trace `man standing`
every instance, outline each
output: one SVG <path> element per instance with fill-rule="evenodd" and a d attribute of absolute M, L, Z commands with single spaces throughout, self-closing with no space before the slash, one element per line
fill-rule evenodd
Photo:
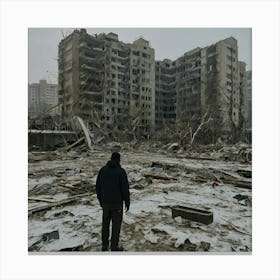
<path fill-rule="evenodd" d="M 103 167 L 101 169 L 98 174 L 96 184 L 96 189 L 97 197 L 101 206 L 103 210 L 102 223 L 102 251 L 108 251 L 109 247 L 109 242 L 110 222 L 112 221 L 111 247 L 111 251 L 123 251 L 123 247 L 119 247 L 119 238 L 121 227 L 123 215 L 123 202 L 125 202 L 126 211 L 128 211 L 130 206 L 130 199 L 129 186 L 126 171 L 121 167 L 120 162 L 120 153 L 114 152 L 111 156 L 111 160 Z"/>

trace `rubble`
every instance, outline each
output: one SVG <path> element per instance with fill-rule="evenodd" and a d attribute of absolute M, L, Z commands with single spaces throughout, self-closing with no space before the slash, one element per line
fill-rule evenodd
<path fill-rule="evenodd" d="M 50 152 L 29 151 L 28 180 L 28 244 L 30 252 L 47 252 L 78 251 L 101 252 L 101 229 L 102 211 L 95 194 L 95 184 L 98 171 L 109 159 L 112 151 L 119 150 L 122 156 L 121 163 L 127 172 L 130 185 L 131 207 L 124 215 L 120 242 L 128 252 L 252 252 L 252 210 L 251 206 L 252 198 L 252 170 L 250 158 L 245 156 L 251 153 L 249 147 L 239 144 L 216 149 L 215 145 L 197 146 L 190 149 L 179 149 L 166 149 L 173 144 L 148 141 L 138 142 L 107 142 L 107 140 L 93 141 L 91 150 L 81 134 L 79 143 L 68 149 L 64 147 Z M 172 209 L 178 205 L 213 213 L 213 223 L 206 224 L 178 217 L 172 218 Z"/>

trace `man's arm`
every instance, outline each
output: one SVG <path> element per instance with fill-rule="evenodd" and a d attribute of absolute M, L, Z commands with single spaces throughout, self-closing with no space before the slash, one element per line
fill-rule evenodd
<path fill-rule="evenodd" d="M 130 206 L 130 198 L 129 185 L 126 172 L 123 168 L 122 170 L 121 177 L 121 186 L 123 197 L 123 198 L 125 202 L 126 211 L 128 211 Z"/>
<path fill-rule="evenodd" d="M 98 174 L 95 187 L 97 196 L 97 198 L 101 207 L 102 207 L 101 198 L 101 169 Z"/>

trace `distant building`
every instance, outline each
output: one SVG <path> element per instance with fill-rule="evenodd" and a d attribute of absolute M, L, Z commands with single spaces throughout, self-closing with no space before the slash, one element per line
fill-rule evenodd
<path fill-rule="evenodd" d="M 35 118 L 41 116 L 54 116 L 59 114 L 58 107 L 57 108 L 58 102 L 57 85 L 48 83 L 47 82 L 46 80 L 40 80 L 39 83 L 33 83 L 28 85 L 28 109 L 29 117 L 31 118 Z"/>
<path fill-rule="evenodd" d="M 75 31 L 59 43 L 59 101 L 62 105 L 62 116 L 65 118 L 70 118 L 75 115 L 83 117 L 89 126 L 93 126 L 98 122 L 102 121 L 105 126 L 108 130 L 121 130 L 125 127 L 128 116 L 139 118 L 135 122 L 135 131 L 139 134 L 147 135 L 154 129 L 155 117 L 154 107 L 155 105 L 155 70 L 154 49 L 150 47 L 149 42 L 142 38 L 140 38 L 131 44 L 127 44 L 118 40 L 118 35 L 113 33 L 105 34 L 104 33 L 94 36 L 88 34 L 85 29 Z"/>
<path fill-rule="evenodd" d="M 28 84 L 28 114 L 30 118 L 34 118 L 38 115 L 39 111 L 39 84 L 35 83 L 36 84 Z"/>

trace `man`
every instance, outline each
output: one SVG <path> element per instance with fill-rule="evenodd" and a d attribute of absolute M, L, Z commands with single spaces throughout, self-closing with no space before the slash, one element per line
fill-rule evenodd
<path fill-rule="evenodd" d="M 101 169 L 98 174 L 96 184 L 96 189 L 97 197 L 99 201 L 100 205 L 103 209 L 102 224 L 102 251 L 108 251 L 109 247 L 109 234 L 110 223 L 112 220 L 111 248 L 111 251 L 123 251 L 123 247 L 119 247 L 119 238 L 121 227 L 123 215 L 123 202 L 125 202 L 126 211 L 128 211 L 130 206 L 130 199 L 129 186 L 126 171 L 121 167 L 120 162 L 120 153 L 114 152 L 111 156 L 111 160 L 103 167 Z"/>

